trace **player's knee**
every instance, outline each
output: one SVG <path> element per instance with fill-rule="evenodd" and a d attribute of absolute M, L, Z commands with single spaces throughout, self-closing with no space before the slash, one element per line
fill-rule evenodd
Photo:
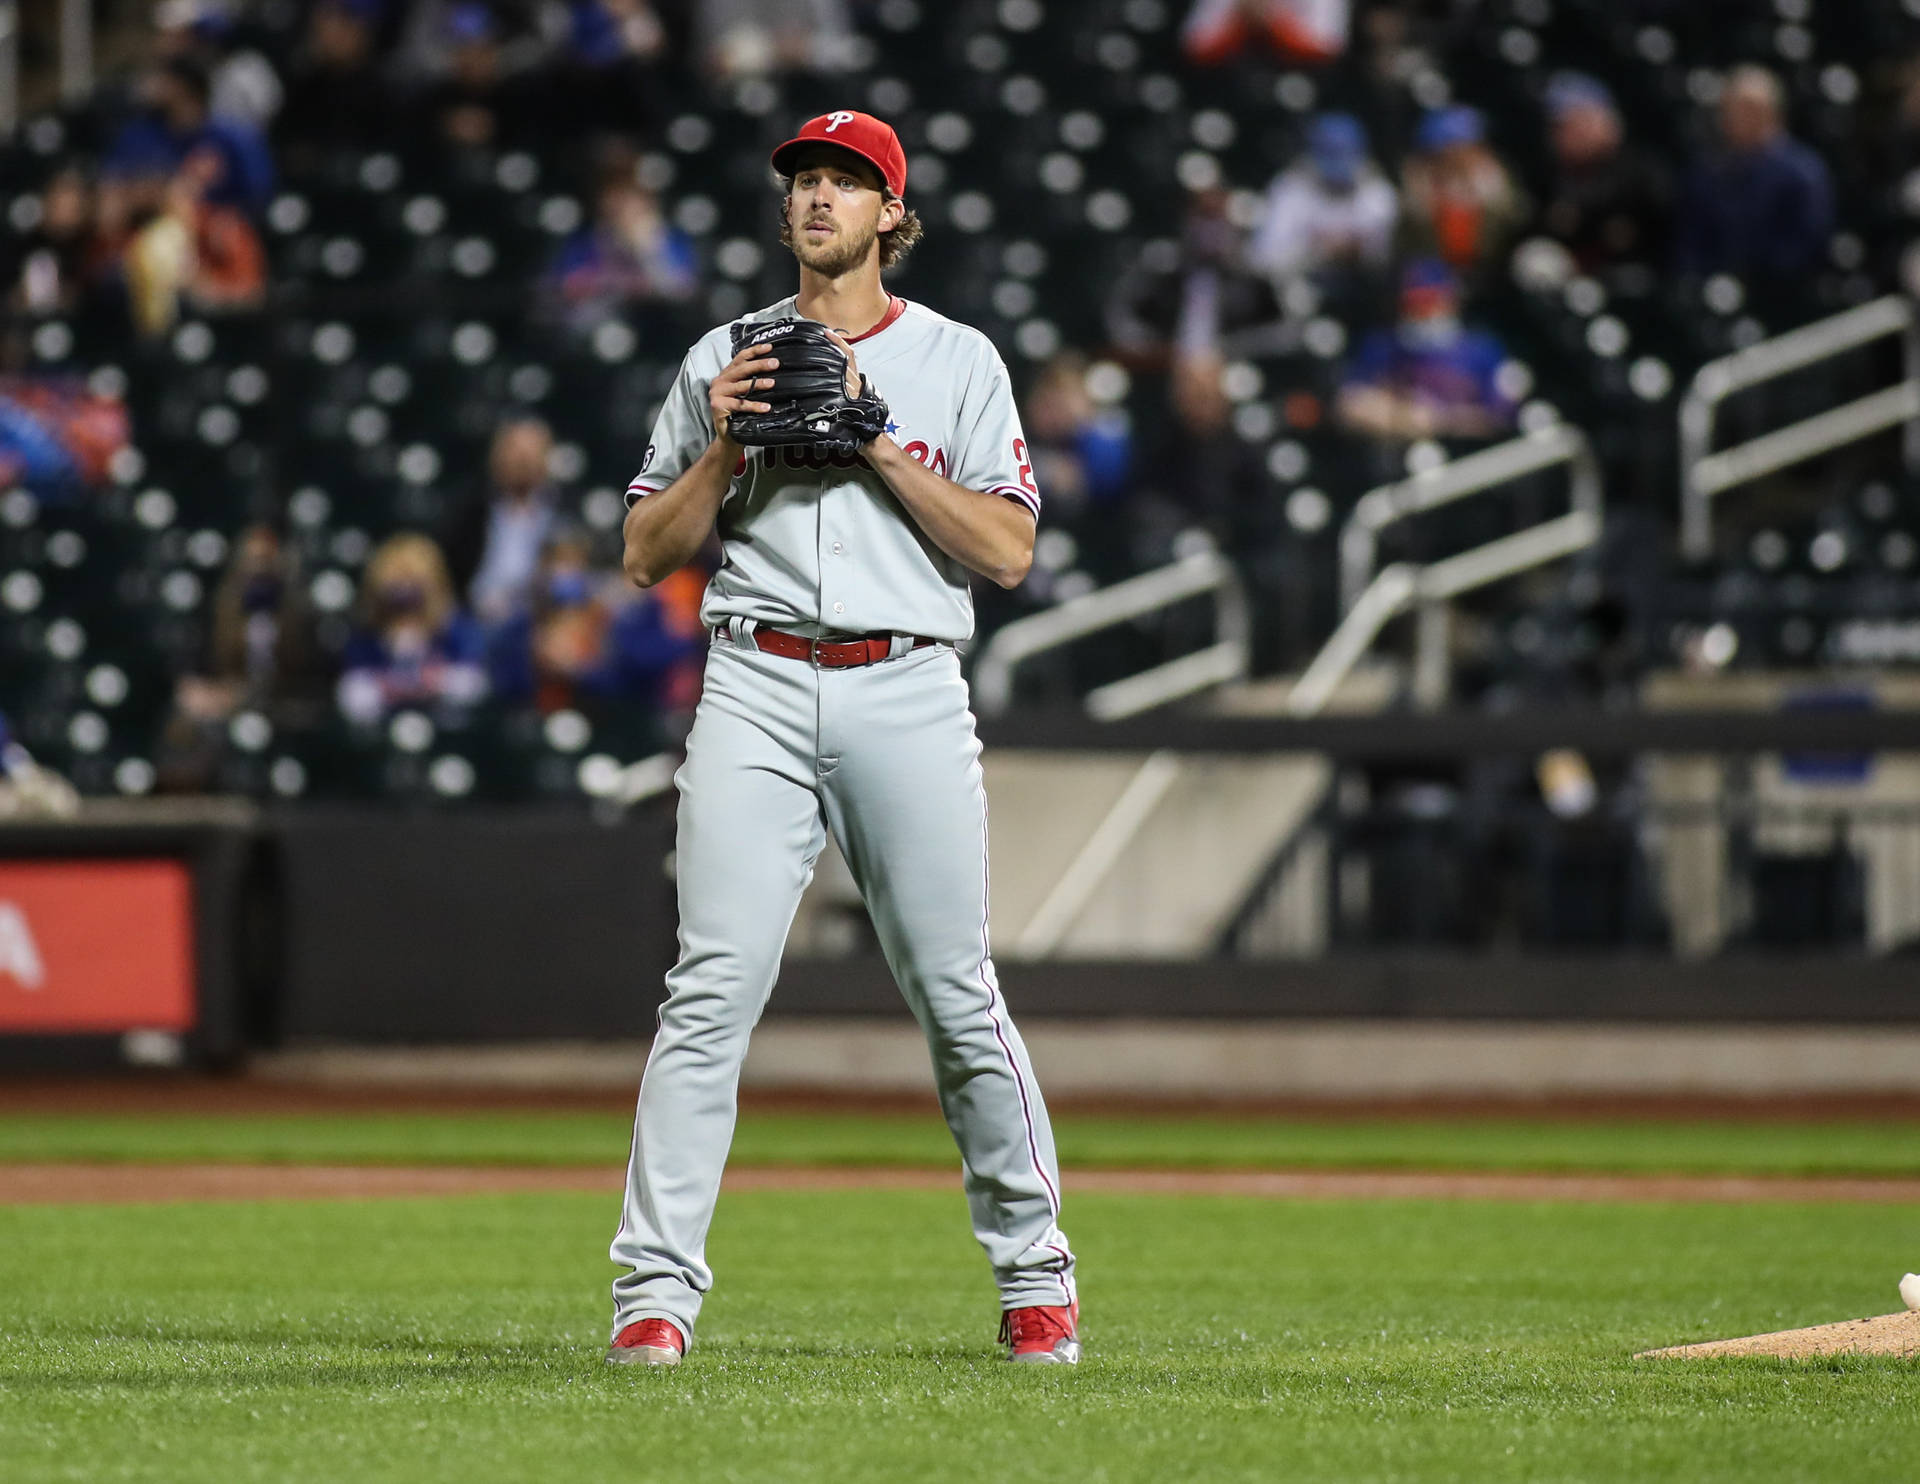
<path fill-rule="evenodd" d="M 744 1014 L 749 1023 L 770 990 L 774 965 L 759 963 L 735 953 L 720 952 L 681 962 L 668 977 L 669 997 L 661 1012 L 663 1030 L 671 1024 L 675 1029 L 704 1030 L 724 1028 L 739 1021 Z"/>

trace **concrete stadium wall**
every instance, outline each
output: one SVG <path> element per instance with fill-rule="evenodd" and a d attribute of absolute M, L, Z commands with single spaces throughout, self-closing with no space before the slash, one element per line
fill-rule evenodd
<path fill-rule="evenodd" d="M 1001 961 L 1004 992 L 1063 1096 L 1286 1097 L 1684 1093 L 1743 1095 L 1903 1092 L 1920 1088 L 1920 959 L 1897 956 L 1719 956 L 1694 962 L 1639 954 L 1338 953 L 1314 960 Z M 202 1024 L 183 1048 L 187 1060 L 229 1058 L 245 1048 L 388 1047 L 419 1069 L 419 1047 L 466 1047 L 445 1064 L 472 1069 L 493 1055 L 503 1077 L 540 1078 L 515 1042 L 606 1045 L 621 1086 L 633 1080 L 675 946 L 671 808 L 663 801 L 602 825 L 575 811 L 401 815 L 372 809 L 160 816 L 0 830 L 0 859 L 170 856 L 194 862 Z M 925 1086 L 924 1054 L 883 961 L 870 949 L 841 956 L 788 959 L 747 1074 L 752 1085 L 894 1090 Z M 0 1037 L 0 1069 L 121 1064 L 145 1044 L 116 1037 Z M 598 1062 L 567 1054 L 568 1077 L 591 1075 Z"/>
<path fill-rule="evenodd" d="M 1022 1030 L 1050 1099 L 1195 1102 L 1249 1100 L 1352 1102 L 1454 1100 L 1907 1098 L 1920 1095 L 1920 1029 L 1812 1026 L 1670 1025 L 1338 1021 L 1203 1023 L 1164 1020 L 1066 1021 L 1022 1018 Z M 260 1057 L 255 1074 L 294 1083 L 371 1089 L 628 1094 L 637 1087 L 648 1049 L 645 1041 L 479 1047 L 309 1046 Z M 775 1018 L 763 1022 L 753 1041 L 741 1084 L 751 1092 L 933 1096 L 926 1049 L 917 1027 L 903 1016 L 894 1021 Z"/>

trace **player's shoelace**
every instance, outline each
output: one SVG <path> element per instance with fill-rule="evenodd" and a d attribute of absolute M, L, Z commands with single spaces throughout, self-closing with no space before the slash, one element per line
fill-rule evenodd
<path fill-rule="evenodd" d="M 1074 1338 L 1074 1329 L 1069 1308 L 1056 1306 L 1032 1306 L 1003 1311 L 999 1341 L 1010 1345 L 1014 1352 L 1051 1351 L 1058 1340 Z"/>

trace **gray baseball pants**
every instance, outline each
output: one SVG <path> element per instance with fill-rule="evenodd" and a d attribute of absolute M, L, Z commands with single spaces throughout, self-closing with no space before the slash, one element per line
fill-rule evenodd
<path fill-rule="evenodd" d="M 830 829 L 861 891 L 891 971 L 929 1043 L 939 1099 L 960 1152 L 973 1230 L 989 1257 L 1004 1308 L 1074 1301 L 1074 1257 L 1058 1225 L 1060 1180 L 1047 1113 L 1024 1047 L 999 991 L 988 947 L 986 797 L 968 694 L 956 652 L 942 644 L 866 666 L 832 671 L 723 640 L 710 649 L 705 686 L 680 771 L 677 842 L 679 953 L 640 1090 L 623 1216 L 609 1255 L 627 1271 L 614 1282 L 615 1333 L 641 1318 L 668 1318 L 690 1339 L 712 1275 L 703 1253 L 736 1120 L 738 1079 L 750 1035 L 768 1000 L 797 905 Z"/>

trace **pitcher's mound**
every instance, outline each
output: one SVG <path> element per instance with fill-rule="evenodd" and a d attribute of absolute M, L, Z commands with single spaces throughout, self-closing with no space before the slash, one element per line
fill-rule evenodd
<path fill-rule="evenodd" d="M 1920 1359 L 1920 1311 L 1904 1311 L 1897 1313 L 1792 1330 L 1639 1352 L 1634 1358 L 1671 1357 L 1762 1356 L 1801 1358 L 1841 1355 L 1888 1356 Z"/>

